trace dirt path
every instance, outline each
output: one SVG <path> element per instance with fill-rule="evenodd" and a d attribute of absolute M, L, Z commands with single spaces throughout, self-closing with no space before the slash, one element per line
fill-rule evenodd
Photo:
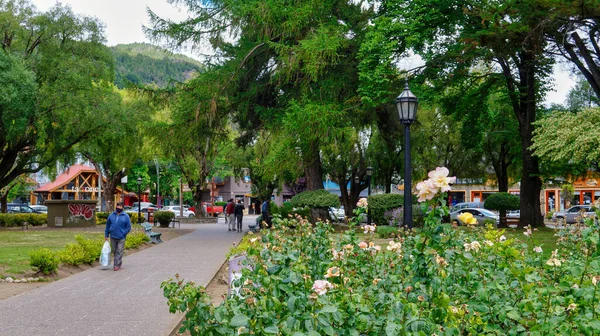
<path fill-rule="evenodd" d="M 0 283 L 0 300 L 3 300 L 7 298 L 27 292 L 45 285 L 53 281 L 59 280 L 92 268 L 100 265 L 97 261 L 92 265 L 81 265 L 77 266 L 65 265 L 61 265 L 57 273 L 49 276 L 44 276 L 31 271 L 20 276 L 19 279 L 24 278 L 43 276 L 45 281 L 28 283 Z M 162 232 L 161 240 L 167 241 L 192 232 L 196 230 L 190 229 L 160 228 L 153 228 L 153 231 Z M 145 244 L 137 248 L 124 251 L 126 256 L 145 249 L 156 245 L 150 244 Z M 104 228 L 81 228 L 82 230 L 89 231 L 96 231 L 103 232 Z M 47 228 L 51 230 L 55 228 Z"/>

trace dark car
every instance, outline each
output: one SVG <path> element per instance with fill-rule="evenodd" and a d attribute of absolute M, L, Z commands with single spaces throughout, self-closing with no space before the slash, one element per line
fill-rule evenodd
<path fill-rule="evenodd" d="M 33 209 L 29 206 L 27 204 L 9 203 L 7 205 L 7 213 L 35 213 L 37 214 L 42 213 Z"/>

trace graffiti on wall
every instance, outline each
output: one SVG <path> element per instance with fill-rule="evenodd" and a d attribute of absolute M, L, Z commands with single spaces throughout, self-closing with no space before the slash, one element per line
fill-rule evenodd
<path fill-rule="evenodd" d="M 82 217 L 87 220 L 88 220 L 92 219 L 94 212 L 94 205 L 84 204 L 69 204 L 68 206 L 71 216 L 76 217 Z"/>

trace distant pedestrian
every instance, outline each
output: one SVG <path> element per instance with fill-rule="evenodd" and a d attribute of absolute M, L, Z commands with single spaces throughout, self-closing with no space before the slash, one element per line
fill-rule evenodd
<path fill-rule="evenodd" d="M 237 224 L 237 231 L 240 232 L 242 231 L 242 224 L 243 216 L 243 212 L 245 208 L 241 200 L 238 200 L 236 204 L 234 209 L 236 222 Z"/>
<path fill-rule="evenodd" d="M 121 267 L 124 248 L 127 234 L 131 231 L 131 223 L 129 215 L 123 211 L 123 202 L 118 202 L 116 205 L 115 211 L 108 216 L 106 224 L 105 235 L 105 240 L 108 241 L 110 236 L 111 248 L 114 253 L 114 263 L 113 261 L 114 271 L 118 271 Z"/>
<path fill-rule="evenodd" d="M 235 220 L 234 209 L 235 205 L 233 199 L 230 199 L 226 206 L 225 211 L 226 216 L 228 225 L 228 231 L 234 231 L 236 227 L 235 224 Z"/>
<path fill-rule="evenodd" d="M 270 228 L 271 227 L 270 212 L 270 207 L 269 200 L 265 200 L 262 204 L 261 209 L 262 222 L 266 223 L 266 227 Z"/>
<path fill-rule="evenodd" d="M 224 213 L 225 223 L 228 224 L 228 220 L 227 211 L 226 213 L 227 208 L 229 205 L 231 201 L 231 200 L 232 199 L 228 200 L 224 208 Z"/>

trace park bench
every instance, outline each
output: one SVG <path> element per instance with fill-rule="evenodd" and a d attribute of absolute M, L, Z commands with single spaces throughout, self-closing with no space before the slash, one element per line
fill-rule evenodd
<path fill-rule="evenodd" d="M 152 226 L 150 223 L 146 222 L 141 224 L 143 228 L 146 235 L 150 238 L 152 244 L 153 243 L 162 243 L 161 237 L 162 233 L 160 233 L 152 231 Z"/>

